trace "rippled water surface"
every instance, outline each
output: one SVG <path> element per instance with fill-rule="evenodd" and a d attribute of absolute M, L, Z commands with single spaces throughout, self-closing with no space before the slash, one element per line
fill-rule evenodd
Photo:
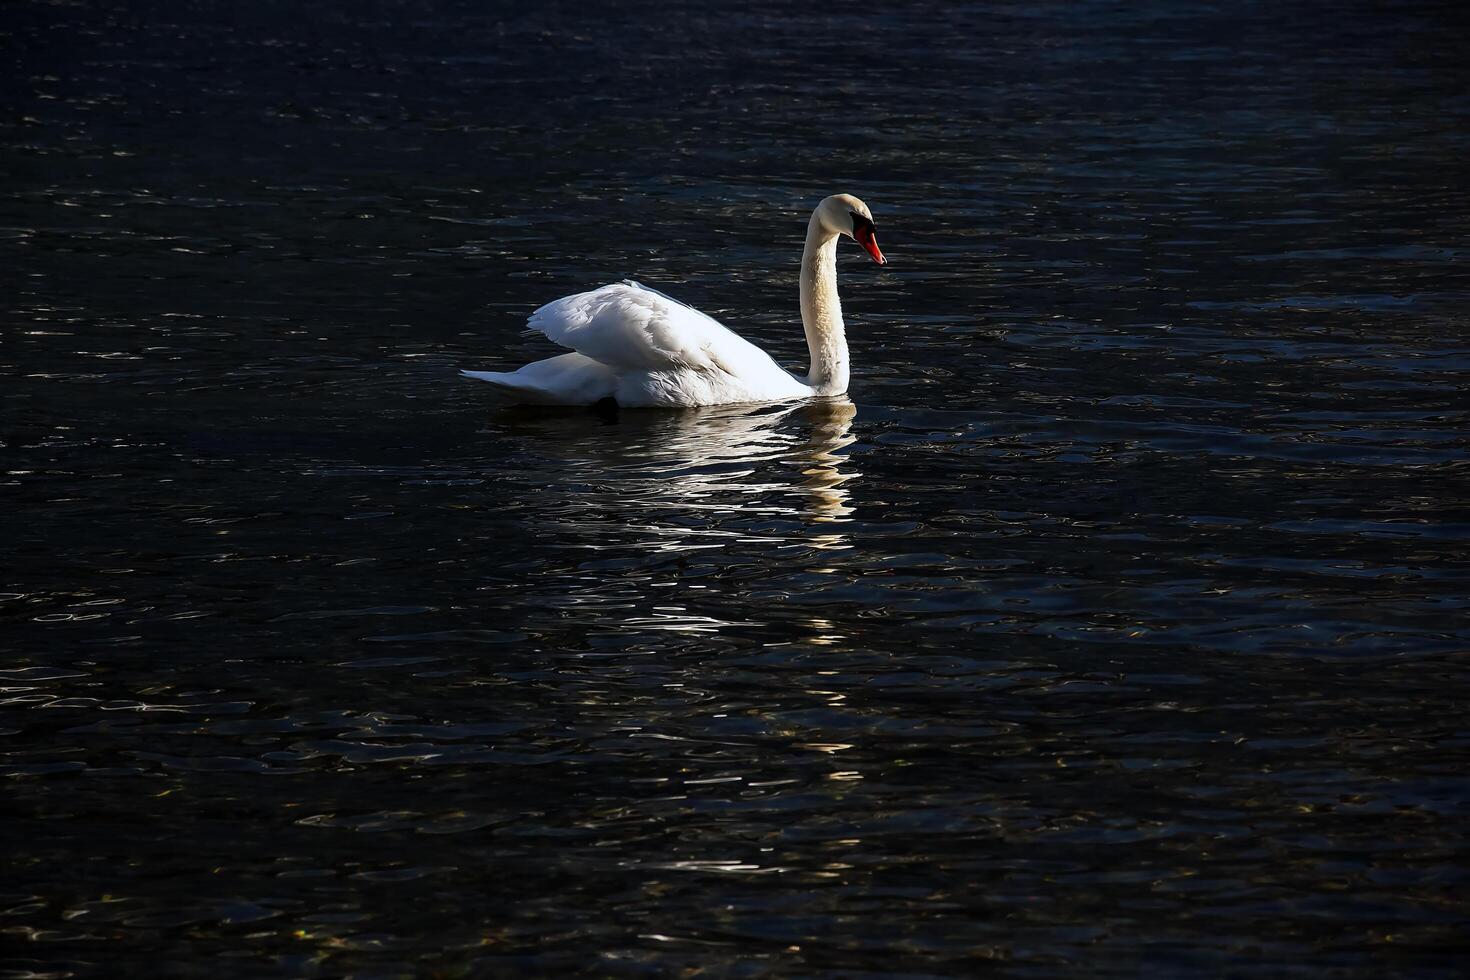
<path fill-rule="evenodd" d="M 277 3 L 168 5 L 8 3 L 0 13 L 6 83 L 0 197 L 5 542 L 0 752 L 9 845 L 0 897 L 5 976 L 1202 976 L 1456 976 L 1467 932 L 1467 434 L 1470 82 L 1465 18 L 1456 5 L 1018 3 L 988 5 Z M 514 411 L 455 369 L 510 367 L 553 351 L 521 326 L 539 302 L 631 275 L 710 311 L 795 366 L 804 360 L 794 276 L 807 211 L 839 189 L 870 203 L 891 265 L 878 269 L 848 245 L 838 265 L 856 370 L 850 400 L 685 412 Z"/>

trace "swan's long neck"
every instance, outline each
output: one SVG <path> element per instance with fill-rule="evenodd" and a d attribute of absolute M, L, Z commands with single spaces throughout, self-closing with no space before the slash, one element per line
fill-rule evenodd
<path fill-rule="evenodd" d="M 837 235 L 828 232 L 814 213 L 809 224 L 802 260 L 800 279 L 800 299 L 802 319 L 811 359 L 807 382 L 820 395 L 836 395 L 847 391 L 849 379 L 849 361 L 840 301 L 837 294 L 836 267 Z"/>

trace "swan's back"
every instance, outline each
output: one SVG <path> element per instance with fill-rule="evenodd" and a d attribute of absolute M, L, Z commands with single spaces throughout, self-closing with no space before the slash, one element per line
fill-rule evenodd
<path fill-rule="evenodd" d="M 610 397 L 626 406 L 685 406 L 731 402 L 776 400 L 809 395 L 811 390 L 779 367 L 768 354 L 708 316 L 656 290 L 629 280 L 557 299 L 534 311 L 527 326 L 575 353 L 534 363 L 514 373 L 464 372 L 531 401 L 588 404 Z"/>
<path fill-rule="evenodd" d="M 707 315 L 660 292 L 629 280 L 552 301 L 533 312 L 527 325 L 558 344 L 613 367 L 638 370 L 720 370 L 733 375 L 752 359 L 771 362 L 765 353 Z"/>

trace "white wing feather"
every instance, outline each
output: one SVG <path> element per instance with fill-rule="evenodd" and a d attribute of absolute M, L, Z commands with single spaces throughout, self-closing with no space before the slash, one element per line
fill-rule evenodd
<path fill-rule="evenodd" d="M 492 384 L 523 402 L 550 404 L 593 404 L 609 397 L 623 407 L 681 407 L 781 400 L 809 396 L 813 390 L 798 378 L 781 369 L 769 355 L 704 314 L 657 291 L 630 280 L 556 300 L 533 312 L 527 326 L 573 352 L 532 363 L 512 372 L 464 372 L 469 376 Z"/>
<path fill-rule="evenodd" d="M 766 353 L 706 315 L 662 293 L 630 280 L 555 300 L 534 311 L 527 325 L 556 343 L 614 368 L 650 372 L 692 370 L 701 372 L 718 371 L 734 376 L 753 370 L 779 369 Z"/>

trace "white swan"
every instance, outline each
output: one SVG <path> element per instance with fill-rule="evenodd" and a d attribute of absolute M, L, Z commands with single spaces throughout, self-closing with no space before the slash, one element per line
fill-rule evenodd
<path fill-rule="evenodd" d="M 846 392 L 849 379 L 848 351 L 836 282 L 836 243 L 842 234 L 853 238 L 880 264 L 885 264 L 868 206 L 852 195 L 838 194 L 822 200 L 809 221 L 800 274 L 800 307 L 812 363 L 804 380 L 781 369 L 769 355 L 703 313 L 632 280 L 557 299 L 533 312 L 527 325 L 574 352 L 527 364 L 515 372 L 462 371 L 464 376 L 486 381 L 523 403 L 558 405 L 591 405 L 610 399 L 625 407 L 690 407 L 837 395 Z"/>

